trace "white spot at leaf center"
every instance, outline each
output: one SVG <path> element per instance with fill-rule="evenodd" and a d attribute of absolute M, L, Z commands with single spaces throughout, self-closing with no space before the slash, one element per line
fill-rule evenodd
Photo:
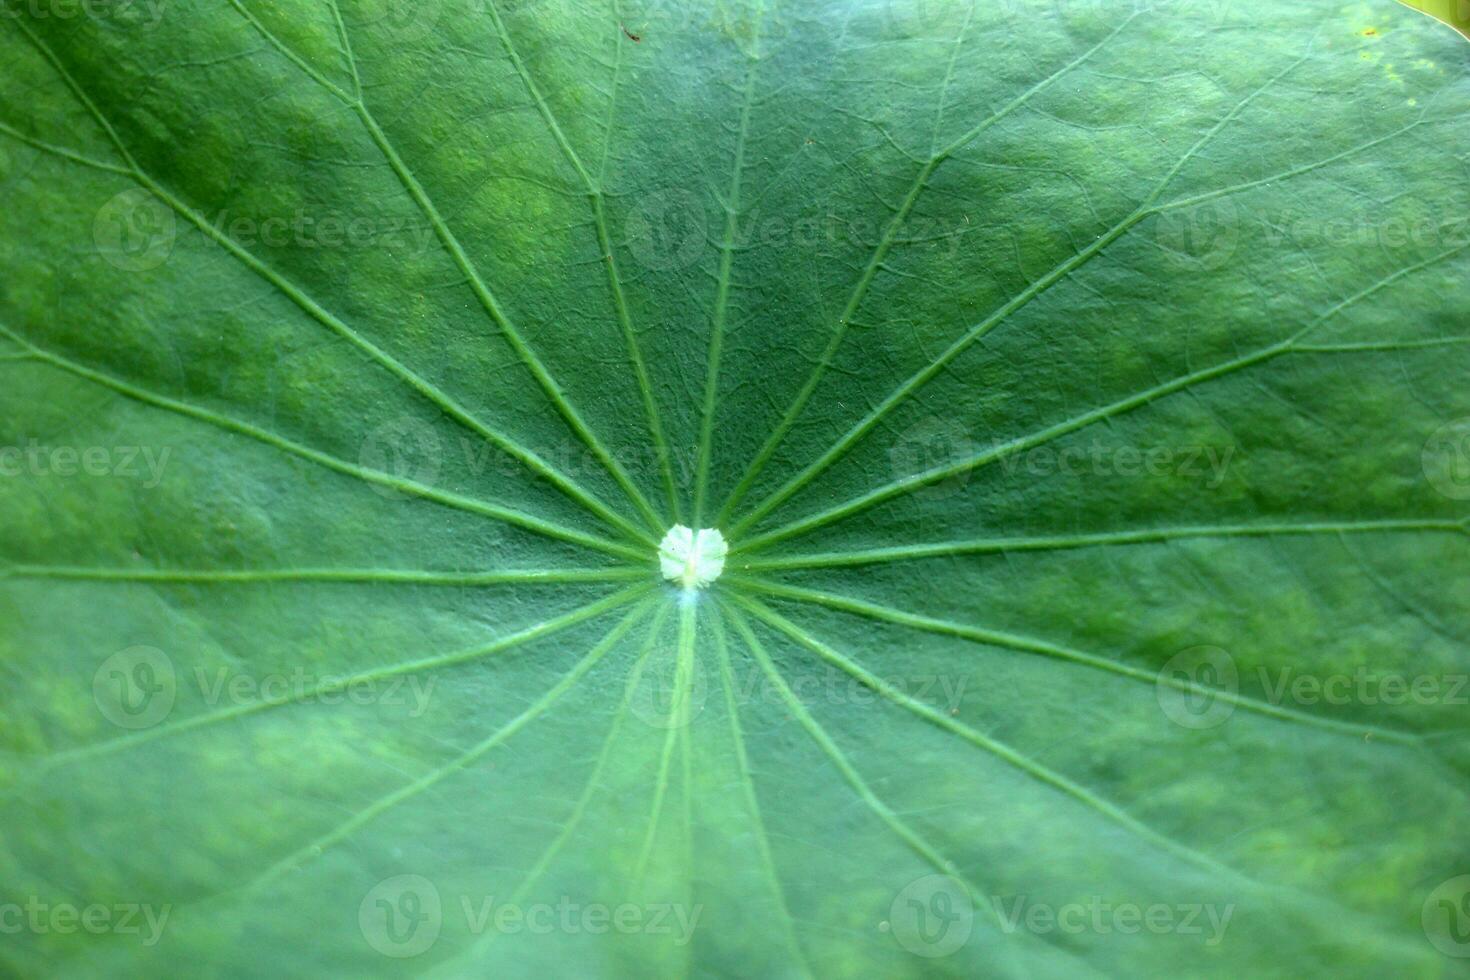
<path fill-rule="evenodd" d="M 701 529 L 697 533 L 683 525 L 675 525 L 667 533 L 659 546 L 659 557 L 662 574 L 667 579 L 677 583 L 684 589 L 690 591 L 707 587 L 723 573 L 728 546 L 722 534 L 716 529 Z"/>

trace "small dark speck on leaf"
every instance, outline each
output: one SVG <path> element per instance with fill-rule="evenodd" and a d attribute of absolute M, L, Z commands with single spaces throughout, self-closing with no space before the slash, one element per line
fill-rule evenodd
<path fill-rule="evenodd" d="M 641 35 L 632 33 L 624 26 L 620 24 L 619 26 L 626 37 L 630 40 L 636 43 L 641 41 Z"/>

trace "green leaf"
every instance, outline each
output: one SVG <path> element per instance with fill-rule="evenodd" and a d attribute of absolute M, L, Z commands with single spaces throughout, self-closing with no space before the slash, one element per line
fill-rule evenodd
<path fill-rule="evenodd" d="M 1426 13 L 1454 27 L 1462 33 L 1470 37 L 1470 4 L 1463 0 L 1405 0 L 1409 5 Z"/>
<path fill-rule="evenodd" d="M 535 0 L 24 4 L 9 0 L 0 33 L 7 94 L 0 112 L 0 659 L 7 684 L 0 729 L 0 965 L 15 975 L 120 976 L 1151 976 L 1458 976 L 1470 951 L 1470 598 L 1463 585 L 1470 544 L 1470 204 L 1464 40 L 1398 3 L 928 3 L 693 4 Z"/>

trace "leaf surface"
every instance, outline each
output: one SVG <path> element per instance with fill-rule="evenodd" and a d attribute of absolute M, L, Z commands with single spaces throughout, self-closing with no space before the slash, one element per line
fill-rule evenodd
<path fill-rule="evenodd" d="M 8 97 L 0 108 L 0 514 L 0 655 L 8 685 L 0 731 L 0 963 L 25 975 L 769 975 L 774 976 L 1453 975 L 1469 951 L 1470 599 L 1463 588 L 1470 492 L 1470 210 L 1467 48 L 1452 32 L 1395 3 L 653 3 L 222 0 L 56 16 L 7 5 L 0 40 Z M 659 543 L 672 526 L 720 529 L 730 549 L 717 581 L 688 594 L 660 576 Z"/>

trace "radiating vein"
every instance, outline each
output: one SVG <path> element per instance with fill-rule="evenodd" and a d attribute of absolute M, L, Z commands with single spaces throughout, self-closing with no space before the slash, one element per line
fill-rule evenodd
<path fill-rule="evenodd" d="M 104 115 L 57 58 L 22 20 L 16 21 L 74 94 L 101 126 L 129 166 L 128 175 L 252 271 L 264 279 L 316 321 L 344 339 L 464 427 L 501 449 L 585 508 L 629 536 L 647 544 L 655 543 L 649 534 L 628 521 L 529 448 L 485 424 L 442 390 L 423 378 L 318 303 L 305 292 L 222 231 L 142 169 Z"/>
<path fill-rule="evenodd" d="M 0 566 L 0 578 L 98 582 L 181 584 L 348 583 L 373 584 L 398 584 L 453 587 L 611 582 L 649 578 L 649 569 L 634 567 L 613 567 L 602 569 L 533 569 L 475 572 L 465 572 L 376 568 L 302 568 L 225 570 L 59 566 L 18 564 Z"/>
<path fill-rule="evenodd" d="M 92 369 L 35 345 L 1 323 L 0 332 L 28 349 L 38 360 L 107 388 L 136 401 L 179 414 L 255 440 L 280 451 L 309 461 L 348 476 L 480 516 L 488 517 L 550 537 L 639 561 L 647 561 L 648 555 L 640 549 L 575 530 L 515 510 L 439 489 L 358 465 L 298 443 L 253 424 L 150 391 Z"/>
<path fill-rule="evenodd" d="M 939 872 L 959 878 L 963 877 L 957 864 L 944 856 L 906 823 L 872 791 L 865 780 L 796 696 L 772 661 L 739 609 L 730 603 L 722 601 L 722 607 L 730 617 L 753 657 L 760 666 L 791 713 L 830 759 L 846 780 L 878 818 Z M 973 897 L 989 906 L 989 901 L 982 888 L 972 888 Z M 749 610 L 751 604 L 737 601 Z"/>
<path fill-rule="evenodd" d="M 692 692 L 686 697 L 679 727 L 679 751 L 682 770 L 680 791 L 683 826 L 683 890 L 686 903 L 693 906 L 696 875 L 696 854 L 693 809 L 694 782 L 692 737 L 693 701 Z M 689 643 L 689 673 L 691 680 L 696 667 L 693 628 L 697 606 L 688 602 L 680 612 L 682 621 L 687 614 L 691 624 Z M 693 949 L 687 943 L 684 948 L 683 976 L 690 977 L 693 972 Z"/>
<path fill-rule="evenodd" d="M 974 343 L 1053 286 L 1074 273 L 1147 217 L 1158 212 L 1157 201 L 1185 166 L 1252 102 L 1297 68 L 1310 56 L 1310 51 L 1243 98 L 1196 142 L 1178 158 L 1154 188 L 1134 210 L 1084 249 L 1064 261 L 954 341 L 939 355 L 903 382 L 816 459 L 766 498 L 732 528 L 731 535 L 740 534 L 802 489 L 844 455 L 894 409 L 926 385 Z"/>
<path fill-rule="evenodd" d="M 1153 829 L 1106 799 L 1006 744 L 983 733 L 912 697 L 858 664 L 757 600 L 735 595 L 734 601 L 760 619 L 896 705 L 1004 761 L 1025 775 L 1070 797 L 1139 837 L 1204 869 L 1219 873 L 1235 873 L 1209 855 Z"/>
<path fill-rule="evenodd" d="M 387 158 L 391 168 L 423 212 L 469 283 L 472 291 L 563 417 L 625 492 L 655 534 L 663 531 L 663 524 L 621 464 L 596 435 L 568 399 L 558 383 L 506 313 L 422 186 L 399 155 L 364 103 L 358 103 L 356 109 L 371 137 Z"/>
<path fill-rule="evenodd" d="M 718 401 L 721 362 L 731 290 L 731 275 L 741 203 L 742 177 L 758 68 L 760 63 L 760 32 L 764 15 L 764 3 L 757 3 L 752 28 L 751 50 L 746 54 L 747 64 L 729 188 L 726 199 L 721 202 L 726 214 L 720 248 L 720 259 L 707 359 L 697 456 L 693 512 L 696 527 L 702 527 L 709 477 L 715 417 Z"/>
<path fill-rule="evenodd" d="M 603 153 L 595 180 L 569 141 L 521 57 L 492 0 L 486 6 L 507 55 L 561 152 L 578 175 L 590 200 L 596 233 L 615 310 L 638 385 L 673 521 L 679 523 L 681 510 L 673 468 L 673 454 L 665 432 L 651 382 L 626 298 L 606 215 L 604 185 L 608 142 L 611 136 L 611 120 L 618 89 L 618 74 L 621 68 L 621 42 L 614 45 L 615 69 Z"/>
<path fill-rule="evenodd" d="M 1001 915 L 984 888 L 961 871 L 958 865 L 941 852 L 880 798 L 823 727 L 794 693 L 739 610 L 732 605 L 722 601 L 722 607 L 730 617 L 746 646 L 792 715 L 822 751 L 864 804 L 882 824 L 935 870 L 963 884 L 972 900 L 1000 925 L 1004 926 Z"/>
<path fill-rule="evenodd" d="M 887 225 L 837 321 L 831 337 L 812 371 L 722 507 L 716 525 L 726 523 L 805 409 L 845 339 L 848 328 L 861 307 L 876 276 L 883 269 L 886 258 L 919 198 L 940 165 L 999 121 L 1005 118 L 1090 58 L 1119 34 L 1136 17 L 1137 12 L 1124 19 L 1117 28 L 1088 50 L 1033 86 L 949 144 L 933 152 L 920 169 L 899 207 Z"/>
<path fill-rule="evenodd" d="M 694 667 L 694 642 L 696 605 L 686 602 L 680 604 L 673 698 L 666 732 L 652 794 L 651 804 L 644 837 L 633 875 L 633 880 L 641 885 L 655 844 L 668 787 L 670 766 L 677 742 L 682 739 L 691 720 L 690 709 L 690 690 Z"/>
<path fill-rule="evenodd" d="M 719 664 L 732 743 L 735 751 L 742 790 L 762 868 L 783 927 L 786 943 L 802 974 L 809 978 L 814 977 L 795 932 L 793 921 L 776 868 L 752 773 L 735 694 L 735 687 L 728 649 L 728 639 L 723 615 L 717 615 L 715 626 L 715 648 Z"/>
<path fill-rule="evenodd" d="M 617 737 L 626 718 L 634 696 L 640 684 L 649 656 L 657 642 L 669 607 L 665 604 L 658 607 L 636 661 L 629 672 L 620 703 L 615 711 L 596 760 L 580 795 L 560 832 L 540 855 L 506 903 L 512 906 L 521 906 L 582 822 L 592 798 L 601 787 L 600 780 L 612 756 Z M 493 930 L 454 960 L 473 960 L 489 946 L 499 934 Z"/>
<path fill-rule="evenodd" d="M 1193 372 L 1031 434 L 980 452 L 953 463 L 936 467 L 882 486 L 845 502 L 747 540 L 741 548 L 741 552 L 751 552 L 838 521 L 951 476 L 960 474 L 1041 445 L 1095 423 L 1141 406 L 1161 397 L 1278 357 L 1290 349 L 1289 342 L 1280 342 L 1258 350 L 1249 355 L 1220 363 L 1208 369 Z"/>
<path fill-rule="evenodd" d="M 1156 400 L 1288 354 L 1299 353 L 1301 339 L 1323 323 L 1361 301 L 1416 272 L 1429 268 L 1470 248 L 1470 241 L 1390 274 L 1340 302 L 1285 339 L 1230 360 L 1180 376 L 1033 433 L 1009 441 L 950 464 L 941 465 L 875 489 L 843 503 L 791 523 L 766 534 L 747 539 L 739 550 L 747 553 L 831 523 L 936 482 L 1050 442 L 1101 421 L 1126 413 Z"/>
<path fill-rule="evenodd" d="M 1287 894 L 1297 899 L 1306 901 L 1317 907 L 1322 914 L 1341 915 L 1342 911 L 1340 907 L 1322 901 L 1314 896 L 1302 894 L 1299 889 L 1293 886 L 1285 886 L 1263 881 L 1225 865 L 1213 862 L 1213 860 L 1191 849 L 1186 851 L 1185 856 L 1194 863 L 1205 861 L 1211 862 L 1210 869 L 1221 875 L 1227 875 L 1234 879 L 1273 896 Z M 781 680 L 773 662 L 764 653 L 748 624 L 744 622 L 737 609 L 722 601 L 721 607 L 726 610 L 746 638 L 747 644 L 757 659 L 763 660 L 763 667 L 777 689 L 785 689 L 787 693 L 782 696 L 798 721 L 804 716 L 811 718 L 804 706 Z M 802 725 L 825 749 L 829 745 L 840 754 L 835 745 L 816 721 L 812 719 L 813 726 Z M 949 863 L 935 865 L 938 870 L 955 876 L 969 887 L 975 895 L 980 895 L 980 891 L 966 879 L 958 875 Z M 851 783 L 853 778 L 862 780 L 850 763 L 843 765 L 839 763 L 838 767 Z M 760 610 L 752 608 L 752 603 L 738 599 L 735 600 L 761 617 Z M 1163 844 L 1173 850 L 1180 846 L 1166 837 Z M 865 797 L 865 801 L 871 806 L 873 802 Z M 803 645 L 807 645 L 805 640 L 797 639 Z M 863 790 L 859 789 L 859 794 L 864 795 Z M 926 859 L 933 860 L 926 855 Z"/>
<path fill-rule="evenodd" d="M 1346 522 L 1280 523 L 1186 526 L 1070 535 L 980 538 L 849 551 L 757 558 L 737 564 L 741 570 L 766 571 L 855 566 L 976 554 L 1003 554 L 1033 551 L 1071 550 L 1211 538 L 1247 538 L 1325 535 L 1345 533 L 1389 533 L 1418 531 L 1469 534 L 1470 528 L 1466 521 L 1387 519 Z"/>
<path fill-rule="evenodd" d="M 663 523 L 622 466 L 573 406 L 559 384 L 508 315 L 428 193 L 403 159 L 364 101 L 357 101 L 353 107 L 371 138 L 410 197 L 421 210 L 452 259 L 464 275 L 475 297 L 541 387 L 558 412 L 624 491 L 654 533 L 663 533 Z M 493 5 L 488 12 L 498 21 Z"/>
<path fill-rule="evenodd" d="M 243 886 L 245 892 L 252 891 L 321 856 L 327 849 L 338 844 L 384 813 L 421 794 L 474 762 L 539 718 L 582 680 L 627 633 L 646 615 L 655 599 L 649 598 L 638 604 L 550 689 L 516 716 L 472 748 L 408 784 L 375 800 L 332 829 L 273 864 Z"/>
<path fill-rule="evenodd" d="M 1250 884 L 1274 895 L 1280 895 L 1280 893 L 1287 893 L 1299 899 L 1304 899 L 1319 908 L 1322 914 L 1342 915 L 1342 908 L 1338 905 L 1333 905 L 1328 902 L 1323 902 L 1315 896 L 1307 895 L 1302 895 L 1297 886 L 1282 886 L 1272 883 L 1264 882 L 1240 871 L 1222 864 L 1214 864 L 1211 870 L 1215 870 L 1246 883 Z M 1214 862 L 1205 855 L 1201 855 L 1191 850 L 1184 855 L 1198 864 L 1201 860 Z M 1412 739 L 1398 738 L 1394 741 L 1403 742 L 1422 742 L 1434 737 L 1425 735 L 1423 739 Z M 1176 849 L 1179 845 L 1164 836 L 1163 843 L 1171 849 Z M 1430 754 L 1426 756 L 1434 764 L 1444 767 L 1442 761 Z M 1452 783 L 1458 790 L 1458 783 L 1454 781 L 1454 773 L 1448 773 Z M 1374 729 L 1358 729 L 1358 736 L 1366 730 L 1372 731 Z M 731 610 L 732 616 L 738 616 L 735 610 Z M 797 640 L 807 646 L 805 641 Z M 796 701 L 799 706 L 800 701 Z M 769 663 L 769 657 L 766 662 Z M 748 625 L 746 628 L 748 633 Z"/>
<path fill-rule="evenodd" d="M 903 627 L 1075 663 L 1141 682 L 1156 689 L 1162 683 L 1187 694 L 1214 697 L 1250 711 L 1279 720 L 1306 725 L 1359 738 L 1369 734 L 1382 741 L 1408 745 L 1417 744 L 1420 740 L 1415 734 L 1368 724 L 1331 719 L 1287 708 L 1221 688 L 1200 685 L 1175 677 L 1171 673 L 1141 669 L 1111 659 L 1031 637 L 934 618 L 842 595 L 743 576 L 731 580 L 750 589 L 773 596 L 817 605 Z"/>
<path fill-rule="evenodd" d="M 488 643 L 458 651 L 385 665 L 348 676 L 328 677 L 307 688 L 198 715 L 102 742 L 54 753 L 36 760 L 36 771 L 44 775 L 63 765 L 108 755 L 183 733 L 220 724 L 293 703 L 317 701 L 324 695 L 338 694 L 353 687 L 485 658 L 562 631 L 642 598 L 652 590 L 652 585 L 633 585 L 561 615 L 499 638 Z"/>

